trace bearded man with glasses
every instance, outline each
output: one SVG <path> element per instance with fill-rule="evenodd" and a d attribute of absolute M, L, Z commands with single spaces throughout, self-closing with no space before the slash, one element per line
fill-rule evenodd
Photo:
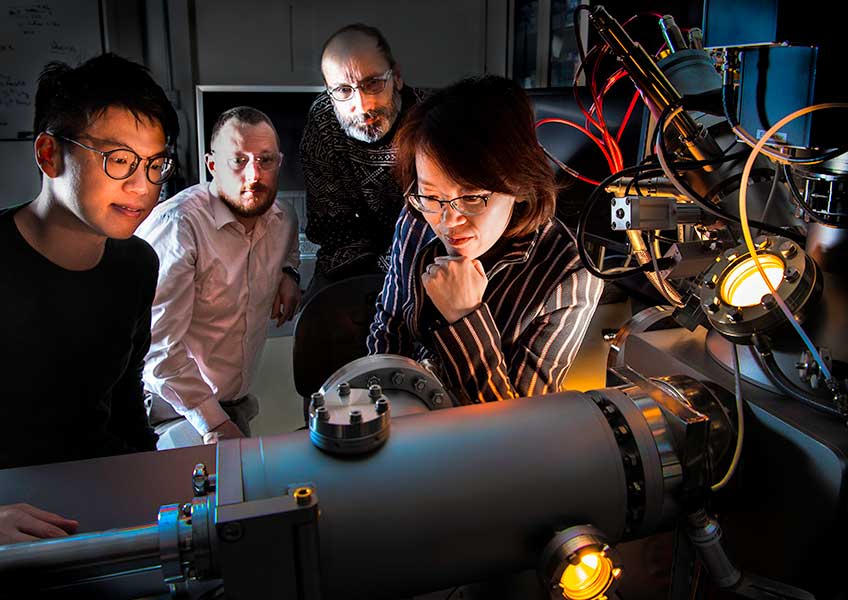
<path fill-rule="evenodd" d="M 50 63 L 41 74 L 35 99 L 34 157 L 41 174 L 41 192 L 32 202 L 0 213 L 0 285 L 3 318 L 0 322 L 0 371 L 4 387 L 0 416 L 5 426 L 0 443 L 0 468 L 73 460 L 155 449 L 156 435 L 148 424 L 141 377 L 144 358 L 150 343 L 151 306 L 156 286 L 158 260 L 150 245 L 132 235 L 154 207 L 162 186 L 177 170 L 171 148 L 178 135 L 178 119 L 165 94 L 142 66 L 107 53 L 74 68 L 61 63 Z M 20 516 L 25 538 L 13 533 L 0 541 L 59 535 L 65 526 L 41 511 Z M 60 528 L 43 525 L 46 519 Z"/>
<path fill-rule="evenodd" d="M 402 194 L 392 174 L 396 156 L 393 146 L 394 133 L 403 116 L 421 97 L 420 92 L 404 85 L 400 70 L 383 35 L 375 28 L 360 23 L 341 28 L 329 38 L 322 51 L 321 67 L 326 89 L 315 101 L 310 110 L 300 148 L 307 194 L 307 238 L 320 246 L 314 275 L 307 294 L 307 298 L 329 283 L 355 275 L 385 271 L 394 223 L 403 205 Z"/>
<path fill-rule="evenodd" d="M 152 341 L 145 365 L 144 382 L 151 404 L 151 421 L 160 435 L 159 449 L 194 445 L 250 435 L 249 421 L 259 412 L 258 400 L 248 392 L 265 343 L 269 318 L 276 318 L 278 325 L 292 317 L 300 300 L 298 228 L 296 214 L 288 203 L 275 204 L 282 159 L 278 135 L 268 116 L 252 107 L 237 107 L 222 113 L 213 127 L 206 163 L 213 181 L 192 186 L 156 207 L 138 233 L 154 247 L 161 261 L 159 281 L 153 308 Z"/>

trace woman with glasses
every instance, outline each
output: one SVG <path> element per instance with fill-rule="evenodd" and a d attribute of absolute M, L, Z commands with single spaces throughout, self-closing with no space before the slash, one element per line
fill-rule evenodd
<path fill-rule="evenodd" d="M 576 354 L 601 293 L 603 283 L 583 270 L 569 233 L 555 217 L 556 188 L 553 173 L 535 137 L 533 113 L 526 94 L 513 82 L 497 76 L 461 81 L 430 96 L 412 109 L 396 137 L 398 160 L 396 170 L 407 201 L 395 228 L 390 265 L 367 343 L 370 354 L 393 353 L 436 362 L 444 382 L 460 403 L 487 402 L 554 392 L 562 388 L 565 375 Z"/>

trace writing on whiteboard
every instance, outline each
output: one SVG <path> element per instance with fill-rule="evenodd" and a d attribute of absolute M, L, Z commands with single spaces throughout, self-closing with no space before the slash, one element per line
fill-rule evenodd
<path fill-rule="evenodd" d="M 23 4 L 13 5 L 8 8 L 8 16 L 15 24 L 20 32 L 25 35 L 33 35 L 45 31 L 57 31 L 59 28 L 59 22 L 55 17 L 53 8 L 49 5 L 45 3 L 41 3 Z"/>

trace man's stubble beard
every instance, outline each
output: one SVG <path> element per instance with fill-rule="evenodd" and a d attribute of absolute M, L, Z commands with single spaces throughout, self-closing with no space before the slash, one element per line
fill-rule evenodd
<path fill-rule="evenodd" d="M 249 208 L 234 200 L 221 194 L 219 196 L 222 200 L 234 214 L 240 217 L 247 218 L 257 217 L 266 213 L 273 204 L 276 198 L 276 185 L 273 190 L 262 184 L 251 189 L 255 194 L 264 193 L 265 195 L 261 203 L 251 205 Z"/>
<path fill-rule="evenodd" d="M 401 95 L 399 90 L 395 89 L 393 93 L 391 105 L 387 108 L 381 107 L 367 112 L 362 115 L 349 116 L 341 114 L 337 105 L 333 103 L 335 115 L 345 134 L 352 138 L 365 143 L 375 143 L 384 137 L 391 129 L 397 119 L 401 109 Z M 361 122 L 370 117 L 377 117 L 377 122 L 371 125 L 366 125 Z"/>

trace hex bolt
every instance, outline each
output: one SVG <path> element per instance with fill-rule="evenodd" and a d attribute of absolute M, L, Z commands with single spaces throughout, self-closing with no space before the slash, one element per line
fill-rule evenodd
<path fill-rule="evenodd" d="M 330 413 L 326 406 L 320 406 L 315 409 L 315 415 L 318 421 L 329 421 L 330 417 Z"/>
<path fill-rule="evenodd" d="M 378 375 L 373 375 L 369 377 L 368 378 L 366 382 L 369 387 L 372 385 L 381 385 L 382 383 L 381 379 Z"/>
<path fill-rule="evenodd" d="M 205 494 L 208 488 L 208 474 L 206 466 L 202 463 L 198 463 L 194 468 L 192 477 L 193 489 L 196 496 L 200 496 Z"/>
<path fill-rule="evenodd" d="M 360 410 L 351 410 L 349 417 L 351 424 L 358 424 L 362 422 L 362 414 Z"/>
<path fill-rule="evenodd" d="M 779 250 L 781 254 L 784 258 L 790 259 L 794 257 L 797 253 L 798 249 L 796 245 L 790 241 L 786 241 L 780 245 Z"/>
<path fill-rule="evenodd" d="M 742 321 L 744 317 L 742 311 L 737 308 L 728 313 L 728 320 L 734 323 L 737 323 Z"/>
<path fill-rule="evenodd" d="M 438 406 L 442 406 L 444 402 L 444 394 L 440 392 L 435 392 L 432 396 L 432 400 L 435 405 Z"/>
<path fill-rule="evenodd" d="M 323 394 L 319 392 L 316 392 L 311 395 L 311 402 L 313 407 L 317 408 L 323 406 L 325 402 Z"/>
<path fill-rule="evenodd" d="M 376 384 L 371 384 L 368 389 L 368 395 L 374 402 L 382 396 L 382 389 L 380 385 Z"/>
<path fill-rule="evenodd" d="M 375 404 L 375 408 L 378 415 L 381 415 L 387 412 L 389 408 L 389 403 L 387 399 L 383 397 L 377 400 Z"/>
<path fill-rule="evenodd" d="M 413 386 L 415 390 L 419 392 L 423 392 L 426 386 L 426 381 L 422 378 L 418 377 L 414 382 Z"/>
<path fill-rule="evenodd" d="M 338 392 L 340 396 L 347 396 L 349 395 L 351 390 L 350 385 L 348 382 L 341 382 L 338 386 Z"/>
<path fill-rule="evenodd" d="M 706 307 L 707 311 L 713 314 L 714 314 L 719 311 L 719 307 L 716 303 L 711 303 Z"/>
<path fill-rule="evenodd" d="M 400 372 L 396 372 L 392 374 L 391 379 L 392 384 L 398 386 L 404 383 L 404 375 Z"/>
<path fill-rule="evenodd" d="M 776 304 L 775 299 L 772 294 L 768 293 L 763 295 L 761 299 L 761 304 L 764 308 L 769 309 L 773 308 Z"/>
<path fill-rule="evenodd" d="M 235 542 L 241 539 L 243 535 L 243 528 L 240 522 L 231 522 L 223 525 L 223 526 L 219 531 L 220 538 L 226 542 Z"/>
<path fill-rule="evenodd" d="M 797 280 L 800 276 L 800 272 L 795 267 L 789 266 L 784 272 L 784 278 L 787 282 L 791 283 Z"/>

